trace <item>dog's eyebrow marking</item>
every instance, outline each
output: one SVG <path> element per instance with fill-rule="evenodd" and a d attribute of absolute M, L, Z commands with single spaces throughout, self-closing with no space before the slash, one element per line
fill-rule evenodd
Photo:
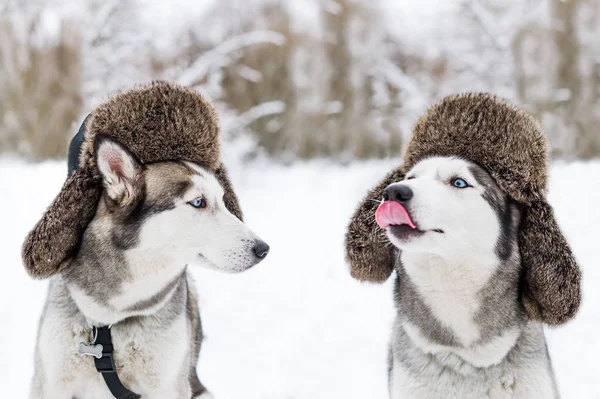
<path fill-rule="evenodd" d="M 205 178 L 205 176 L 200 166 L 192 162 L 188 161 L 183 161 L 182 163 L 192 172 L 196 175 L 198 175 L 201 177 Z"/>
<path fill-rule="evenodd" d="M 483 187 L 486 191 L 494 191 L 495 194 L 500 194 L 501 190 L 495 181 L 484 169 L 477 165 L 469 165 L 468 169 L 477 183 Z M 492 197 L 499 197 L 499 195 L 496 195 Z M 499 198 L 494 198 L 498 201 L 499 201 Z"/>

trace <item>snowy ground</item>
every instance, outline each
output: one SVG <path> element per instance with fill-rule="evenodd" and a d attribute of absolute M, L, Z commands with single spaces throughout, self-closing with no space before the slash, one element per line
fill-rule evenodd
<path fill-rule="evenodd" d="M 195 272 L 201 293 L 202 316 L 206 335 L 200 362 L 201 378 L 219 399 L 251 399 L 386 398 L 386 346 L 393 316 L 390 283 L 379 286 L 356 283 L 348 275 L 343 252 L 343 235 L 350 215 L 367 188 L 389 170 L 393 162 L 379 161 L 342 167 L 316 162 L 287 167 L 264 163 L 232 168 L 232 176 L 249 225 L 271 245 L 272 251 L 267 260 L 243 275 L 224 275 L 202 269 Z M 28 165 L 16 160 L 0 159 L 0 247 L 2 270 L 0 285 L 0 383 L 3 398 L 26 398 L 31 375 L 37 321 L 43 305 L 47 283 L 32 281 L 26 274 L 20 262 L 20 248 L 23 238 L 59 189 L 64 179 L 65 167 L 58 163 Z M 600 270 L 598 256 L 598 226 L 600 222 L 600 163 L 555 164 L 552 176 L 551 199 L 563 228 L 584 270 L 584 303 L 577 320 L 565 327 L 548 331 L 549 344 L 563 398 L 600 398 L 600 392 L 600 289 Z"/>

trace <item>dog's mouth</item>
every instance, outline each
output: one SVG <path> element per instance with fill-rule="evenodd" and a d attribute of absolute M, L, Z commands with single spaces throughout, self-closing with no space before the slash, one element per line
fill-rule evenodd
<path fill-rule="evenodd" d="M 218 269 L 218 267 L 209 259 L 204 255 L 202 253 L 198 253 L 198 259 L 202 262 L 207 266 L 211 268 Z"/>
<path fill-rule="evenodd" d="M 400 239 L 407 239 L 407 238 L 420 236 L 429 231 L 439 233 L 443 233 L 441 229 L 422 230 L 415 224 L 404 206 L 398 202 L 394 201 L 385 201 L 381 203 L 376 212 L 376 221 L 379 226 L 384 229 L 388 229 L 394 236 Z"/>
<path fill-rule="evenodd" d="M 245 271 L 253 267 L 265 258 L 263 257 L 258 260 L 254 259 L 252 262 L 244 263 L 239 264 L 237 263 L 228 262 L 227 267 L 220 266 L 219 264 L 210 259 L 205 255 L 198 252 L 197 257 L 198 261 L 204 266 L 210 269 L 222 272 L 233 273 L 237 273 Z"/>

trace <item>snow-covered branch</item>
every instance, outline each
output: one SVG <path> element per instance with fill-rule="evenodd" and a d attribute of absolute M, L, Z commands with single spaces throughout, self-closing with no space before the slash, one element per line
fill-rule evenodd
<path fill-rule="evenodd" d="M 273 44 L 278 46 L 282 46 L 286 40 L 285 36 L 275 31 L 265 30 L 261 31 L 254 31 L 242 34 L 226 41 L 212 49 L 206 52 L 195 61 L 181 74 L 177 80 L 181 85 L 192 86 L 197 82 L 204 79 L 207 75 L 216 70 L 225 66 L 231 62 L 231 54 L 236 51 L 256 44 Z"/>

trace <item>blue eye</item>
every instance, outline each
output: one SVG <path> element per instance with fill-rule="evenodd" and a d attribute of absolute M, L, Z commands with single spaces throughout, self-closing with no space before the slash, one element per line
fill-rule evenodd
<path fill-rule="evenodd" d="M 467 182 L 463 179 L 459 178 L 456 178 L 451 181 L 451 183 L 452 185 L 457 188 L 465 188 L 469 186 Z"/>
<path fill-rule="evenodd" d="M 206 203 L 205 199 L 203 197 L 199 197 L 189 202 L 189 204 L 195 208 L 205 208 L 207 204 Z"/>

